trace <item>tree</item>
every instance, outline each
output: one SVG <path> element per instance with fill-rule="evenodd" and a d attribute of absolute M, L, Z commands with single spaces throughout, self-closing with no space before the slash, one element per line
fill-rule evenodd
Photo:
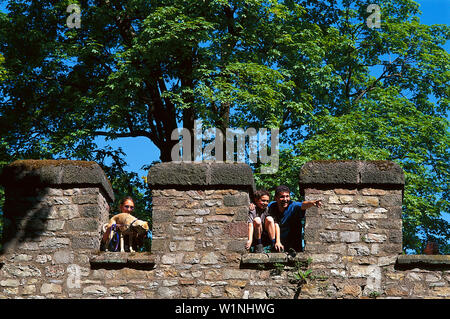
<path fill-rule="evenodd" d="M 296 59 L 286 59 L 286 69 L 310 70 L 312 65 L 306 66 L 303 61 L 318 61 L 318 69 L 294 81 L 296 88 L 302 88 L 302 94 L 309 97 L 311 112 L 303 116 L 286 116 L 284 138 L 291 146 L 290 151 L 283 152 L 290 162 L 296 162 L 283 176 L 296 176 L 302 163 L 316 159 L 341 159 L 394 160 L 402 166 L 406 175 L 406 181 L 403 214 L 405 251 L 422 252 L 426 239 L 439 241 L 442 253 L 449 253 L 450 225 L 442 217 L 442 213 L 449 213 L 449 152 L 448 106 L 449 90 L 449 55 L 442 47 L 449 38 L 449 28 L 445 26 L 427 26 L 419 24 L 417 3 L 407 1 L 386 1 L 381 4 L 381 29 L 371 29 L 365 26 L 368 2 L 360 1 L 343 1 L 343 8 L 326 7 L 310 10 L 304 20 L 315 22 L 319 26 L 314 37 L 324 39 L 323 45 L 318 47 L 308 46 L 312 56 L 304 58 L 300 53 Z M 320 16 L 331 17 L 326 27 L 321 26 Z M 294 41 L 297 46 L 304 45 L 304 41 Z M 265 183 L 268 177 L 261 176 L 261 184 Z M 301 50 L 294 48 L 292 54 L 298 54 Z M 375 76 L 371 70 L 378 70 Z"/>
<path fill-rule="evenodd" d="M 407 178 L 404 210 L 405 232 L 405 248 L 420 252 L 420 227 L 427 236 L 436 237 L 444 244 L 449 240 L 449 231 L 440 215 L 448 210 L 448 104 L 449 54 L 442 48 L 449 37 L 449 27 L 420 25 L 418 5 L 411 0 L 386 0 L 379 3 L 380 28 L 371 28 L 368 22 L 375 13 L 366 11 L 371 1 L 251 0 L 183 0 L 79 1 L 81 28 L 70 28 L 67 23 L 69 1 L 8 1 L 8 13 L 0 15 L 0 51 L 9 80 L 0 83 L 0 119 L 2 151 L 7 158 L 43 158 L 62 157 L 100 161 L 118 189 L 128 192 L 125 180 L 142 183 L 135 175 L 124 171 L 120 150 L 99 150 L 93 141 L 96 136 L 104 136 L 108 139 L 142 136 L 149 138 L 161 151 L 160 161 L 170 161 L 172 146 L 171 133 L 178 126 L 192 131 L 195 119 L 202 119 L 206 127 L 216 127 L 224 131 L 227 127 L 279 128 L 283 150 L 280 170 L 277 176 L 259 174 L 260 164 L 254 165 L 258 185 L 267 187 L 283 181 L 297 188 L 296 171 L 307 161 L 313 159 L 387 159 L 396 161 L 404 168 Z M 106 165 L 105 157 L 112 159 L 113 165 Z"/>

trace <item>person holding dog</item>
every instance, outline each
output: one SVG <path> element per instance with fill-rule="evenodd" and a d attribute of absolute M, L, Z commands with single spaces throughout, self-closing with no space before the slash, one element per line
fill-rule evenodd
<path fill-rule="evenodd" d="M 133 198 L 130 196 L 126 196 L 119 201 L 119 213 L 123 213 L 132 214 L 132 211 L 133 213 L 135 207 Z M 102 243 L 106 243 L 107 242 L 111 232 L 111 227 L 109 227 L 105 229 L 102 237 Z"/>
<path fill-rule="evenodd" d="M 248 217 L 248 239 L 245 247 L 248 251 L 256 241 L 255 250 L 256 253 L 263 253 L 263 241 L 270 241 L 273 250 L 280 250 L 281 246 L 279 234 L 279 227 L 275 223 L 273 217 L 268 216 L 268 208 L 267 208 L 270 198 L 269 192 L 265 190 L 259 190 L 254 193 L 255 204 L 250 205 Z"/>

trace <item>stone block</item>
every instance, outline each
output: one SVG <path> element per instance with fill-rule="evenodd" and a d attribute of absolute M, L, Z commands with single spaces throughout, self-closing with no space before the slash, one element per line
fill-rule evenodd
<path fill-rule="evenodd" d="M 200 260 L 200 264 L 209 265 L 213 264 L 217 264 L 219 258 L 217 254 L 213 252 L 211 252 L 203 255 Z"/>
<path fill-rule="evenodd" d="M 96 195 L 78 195 L 72 197 L 72 202 L 75 204 L 81 205 L 84 204 L 97 204 L 98 200 L 98 196 Z"/>
<path fill-rule="evenodd" d="M 19 280 L 15 279 L 7 279 L 0 281 L 0 286 L 3 287 L 17 287 L 21 285 Z"/>
<path fill-rule="evenodd" d="M 215 215 L 211 216 L 207 216 L 206 219 L 209 222 L 215 222 L 228 223 L 232 221 L 233 219 L 233 217 L 225 215 Z"/>
<path fill-rule="evenodd" d="M 88 236 L 76 237 L 72 238 L 72 248 L 75 249 L 90 249 L 99 250 L 100 246 L 100 237 L 97 235 L 90 235 L 92 236 Z"/>
<path fill-rule="evenodd" d="M 253 190 L 255 188 L 254 181 L 253 173 L 251 169 L 247 164 L 241 163 L 215 163 L 211 164 L 210 179 L 210 185 L 222 185 L 227 186 L 240 185 L 247 186 L 248 188 Z"/>
<path fill-rule="evenodd" d="M 251 193 L 254 189 L 254 178 L 251 169 L 247 164 L 241 163 L 195 163 L 197 162 L 188 163 L 167 162 L 165 163 L 158 163 L 150 168 L 147 179 L 148 183 L 152 189 L 171 188 L 176 188 L 188 186 L 230 186 L 249 190 Z"/>
<path fill-rule="evenodd" d="M 233 240 L 229 240 L 227 244 L 226 249 L 231 252 L 237 252 L 242 253 L 246 251 L 245 248 L 246 239 L 236 240 L 238 239 L 231 239 Z"/>
<path fill-rule="evenodd" d="M 339 237 L 338 236 L 338 232 L 334 231 L 328 231 L 326 232 L 321 232 L 319 233 L 319 237 L 320 241 L 325 242 L 337 242 Z"/>
<path fill-rule="evenodd" d="M 83 205 L 78 207 L 80 217 L 91 218 L 96 218 L 100 216 L 100 210 L 98 206 L 96 205 Z"/>
<path fill-rule="evenodd" d="M 39 243 L 39 248 L 45 250 L 49 250 L 56 249 L 65 248 L 69 247 L 70 243 L 70 239 L 68 238 L 64 238 L 50 237 L 52 238 L 47 238 L 43 240 Z"/>
<path fill-rule="evenodd" d="M 96 231 L 98 228 L 98 222 L 96 219 L 88 218 L 77 218 L 66 222 L 66 227 L 64 228 L 68 231 Z"/>
<path fill-rule="evenodd" d="M 103 295 L 107 293 L 108 291 L 109 290 L 105 287 L 100 285 L 91 285 L 84 288 L 83 289 L 83 294 L 86 295 L 92 294 L 97 295 Z"/>
<path fill-rule="evenodd" d="M 244 193 L 240 193 L 242 194 L 232 195 L 225 195 L 223 199 L 223 201 L 224 205 L 229 207 L 230 206 L 247 206 L 251 203 L 250 202 L 248 194 Z"/>
<path fill-rule="evenodd" d="M 107 196 L 110 202 L 114 201 L 114 196 L 111 185 L 105 174 L 99 165 L 96 162 L 64 160 L 17 160 L 6 166 L 4 168 L 0 177 L 0 183 L 7 188 L 12 186 L 25 185 L 30 188 L 37 187 L 45 188 L 50 186 L 83 185 L 87 185 L 90 187 L 100 187 Z"/>
<path fill-rule="evenodd" d="M 387 235 L 382 234 L 378 234 L 370 233 L 366 235 L 365 236 L 364 241 L 368 243 L 382 243 L 386 241 L 387 239 Z"/>
<path fill-rule="evenodd" d="M 40 277 L 41 275 L 41 271 L 36 267 L 32 265 L 25 265 L 9 264 L 4 266 L 3 266 L 2 270 L 11 275 L 15 277 Z"/>
<path fill-rule="evenodd" d="M 368 246 L 363 244 L 351 244 L 353 245 L 349 245 L 348 250 L 349 254 L 353 256 L 369 256 L 370 254 L 370 250 Z"/>
<path fill-rule="evenodd" d="M 57 284 L 47 283 L 45 283 L 41 286 L 40 291 L 43 294 L 48 294 L 53 293 L 60 294 L 62 291 L 62 286 Z"/>
<path fill-rule="evenodd" d="M 401 167 L 397 163 L 390 161 L 365 161 L 363 165 L 361 165 L 360 170 L 360 183 L 364 185 L 404 185 L 405 182 L 404 173 Z"/>
<path fill-rule="evenodd" d="M 382 207 L 401 207 L 402 203 L 402 195 L 398 194 L 391 194 L 389 195 L 381 196 L 379 200 L 381 208 Z"/>
<path fill-rule="evenodd" d="M 245 270 L 235 269 L 225 269 L 223 272 L 223 279 L 227 280 L 230 279 L 248 279 L 249 277 L 249 271 Z"/>
<path fill-rule="evenodd" d="M 152 217 L 153 223 L 164 223 L 173 221 L 174 217 L 174 212 L 170 210 L 166 209 L 160 209 L 156 207 L 155 207 L 152 212 Z"/>
<path fill-rule="evenodd" d="M 228 238 L 245 237 L 248 235 L 248 226 L 247 222 L 233 222 L 227 225 L 226 225 L 224 233 L 226 234 Z"/>
<path fill-rule="evenodd" d="M 305 195 L 305 189 L 353 189 L 356 185 L 364 186 L 364 194 L 373 195 L 379 193 L 368 190 L 387 187 L 398 189 L 403 189 L 405 180 L 403 170 L 397 163 L 389 161 L 351 161 L 325 160 L 323 161 L 313 161 L 305 163 L 300 170 L 300 174 L 299 178 L 301 195 Z"/>
<path fill-rule="evenodd" d="M 349 295 L 353 297 L 357 297 L 361 295 L 362 291 L 361 286 L 357 285 L 345 285 L 340 292 L 345 295 Z"/>
<path fill-rule="evenodd" d="M 355 161 L 312 161 L 303 165 L 300 171 L 300 185 L 307 185 L 311 187 L 310 185 L 328 185 L 332 184 L 347 185 L 356 185 L 359 181 L 359 162 Z"/>
<path fill-rule="evenodd" d="M 56 264 L 65 264 L 72 263 L 74 259 L 74 254 L 69 250 L 58 250 L 60 251 L 56 251 L 53 255 L 52 261 Z"/>

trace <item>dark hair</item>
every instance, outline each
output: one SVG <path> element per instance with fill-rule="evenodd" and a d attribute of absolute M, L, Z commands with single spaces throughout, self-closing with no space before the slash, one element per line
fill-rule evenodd
<path fill-rule="evenodd" d="M 119 206 L 122 206 L 125 202 L 125 201 L 129 200 L 133 202 L 134 205 L 134 201 L 132 197 L 131 196 L 127 196 L 123 198 L 122 198 L 119 203 Z"/>
<path fill-rule="evenodd" d="M 286 186 L 285 185 L 282 185 L 278 186 L 275 190 L 275 196 L 277 196 L 281 193 L 283 192 L 287 192 L 290 193 L 290 189 Z"/>
<path fill-rule="evenodd" d="M 270 193 L 266 190 L 256 190 L 254 193 L 254 200 L 256 200 L 262 197 L 263 196 L 269 196 L 270 199 Z"/>

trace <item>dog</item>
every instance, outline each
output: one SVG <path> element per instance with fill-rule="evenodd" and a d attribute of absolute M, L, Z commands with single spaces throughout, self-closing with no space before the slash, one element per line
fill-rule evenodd
<path fill-rule="evenodd" d="M 105 250 L 108 251 L 109 244 L 113 238 L 114 234 L 114 228 L 119 232 L 120 238 L 120 252 L 125 252 L 124 245 L 124 241 L 123 236 L 128 234 L 130 252 L 135 252 L 133 248 L 133 243 L 137 241 L 140 237 L 144 237 L 148 230 L 149 232 L 149 227 L 148 222 L 140 220 L 128 213 L 119 213 L 110 219 L 109 223 L 103 225 L 103 232 L 104 232 L 102 241 L 105 243 Z"/>

